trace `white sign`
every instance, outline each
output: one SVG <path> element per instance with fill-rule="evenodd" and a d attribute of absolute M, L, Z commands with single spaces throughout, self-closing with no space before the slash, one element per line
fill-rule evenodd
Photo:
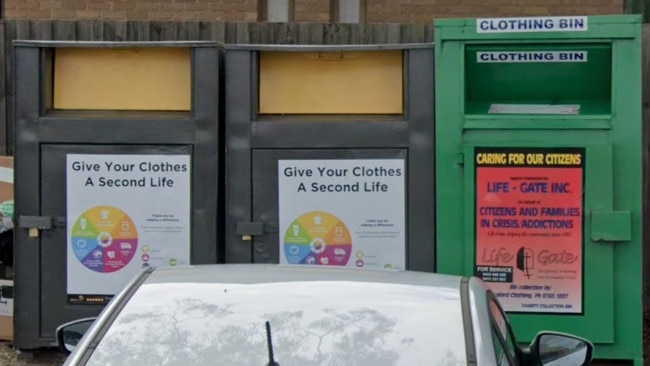
<path fill-rule="evenodd" d="M 405 270 L 405 165 L 403 159 L 365 160 L 280 160 L 278 164 L 279 183 L 279 225 L 280 265 L 316 265 L 395 270 Z"/>
<path fill-rule="evenodd" d="M 557 17 L 528 17 L 506 18 L 480 18 L 476 20 L 476 33 L 507 33 L 530 32 L 559 32 L 578 31 L 587 31 L 588 16 L 559 16 Z"/>
<path fill-rule="evenodd" d="M 580 105 L 562 105 L 540 104 L 490 104 L 489 113 L 494 114 L 541 114 L 564 115 L 578 115 L 580 110 Z"/>
<path fill-rule="evenodd" d="M 503 51 L 497 52 L 477 52 L 477 63 L 519 63 L 542 62 L 587 62 L 587 51 Z"/>
<path fill-rule="evenodd" d="M 188 265 L 190 260 L 190 155 L 91 155 L 67 154 L 67 294 L 79 296 L 96 295 L 114 295 L 133 277 L 145 267 Z"/>

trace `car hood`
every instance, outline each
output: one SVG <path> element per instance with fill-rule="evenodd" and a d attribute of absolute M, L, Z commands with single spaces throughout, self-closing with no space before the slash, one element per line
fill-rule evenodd
<path fill-rule="evenodd" d="M 272 347 L 276 361 L 281 365 L 455 365 L 466 364 L 465 348 L 459 290 L 452 287 L 436 287 L 412 284 L 363 281 L 299 279 L 258 283 L 228 280 L 223 283 L 213 277 L 212 282 L 193 281 L 155 281 L 142 285 L 116 319 L 90 358 L 89 365 L 233 365 L 264 365 L 269 361 L 266 322 L 270 323 Z"/>

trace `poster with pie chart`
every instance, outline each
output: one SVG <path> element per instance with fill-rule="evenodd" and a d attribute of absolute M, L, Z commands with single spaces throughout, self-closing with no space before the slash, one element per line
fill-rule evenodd
<path fill-rule="evenodd" d="M 138 235 L 136 226 L 130 216 L 120 209 L 115 207 L 105 205 L 92 207 L 81 214 L 73 224 L 71 235 L 71 247 L 75 256 L 83 266 L 92 271 L 100 273 L 109 273 L 116 272 L 127 266 L 134 257 L 138 244 Z"/>
<path fill-rule="evenodd" d="M 288 264 L 324 265 L 335 266 L 345 266 L 350 259 L 352 248 L 352 241 L 349 229 L 344 222 L 334 215 L 323 211 L 312 211 L 303 214 L 292 221 L 286 231 L 284 237 L 284 253 Z"/>

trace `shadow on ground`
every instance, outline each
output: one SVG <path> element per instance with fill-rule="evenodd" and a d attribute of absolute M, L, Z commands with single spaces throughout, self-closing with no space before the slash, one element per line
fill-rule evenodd
<path fill-rule="evenodd" d="M 40 349 L 34 352 L 31 358 L 23 361 L 24 357 L 16 357 L 18 356 L 17 352 L 13 349 L 11 342 L 0 341 L 0 365 L 5 366 L 20 366 L 24 365 L 43 366 L 61 366 L 65 360 L 65 355 L 59 352 L 58 349 Z"/>

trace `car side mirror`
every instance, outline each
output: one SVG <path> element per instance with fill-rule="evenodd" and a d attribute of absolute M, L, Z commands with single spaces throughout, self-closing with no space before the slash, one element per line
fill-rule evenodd
<path fill-rule="evenodd" d="M 70 353 L 75 350 L 77 345 L 91 325 L 92 325 L 96 318 L 84 318 L 63 324 L 56 329 L 56 336 L 58 345 L 60 350 L 65 353 Z"/>
<path fill-rule="evenodd" d="M 538 364 L 544 366 L 580 366 L 587 365 L 592 361 L 593 348 L 593 344 L 587 340 L 568 334 L 553 332 L 542 332 L 536 336 L 532 346 L 533 355 L 539 362 Z"/>

